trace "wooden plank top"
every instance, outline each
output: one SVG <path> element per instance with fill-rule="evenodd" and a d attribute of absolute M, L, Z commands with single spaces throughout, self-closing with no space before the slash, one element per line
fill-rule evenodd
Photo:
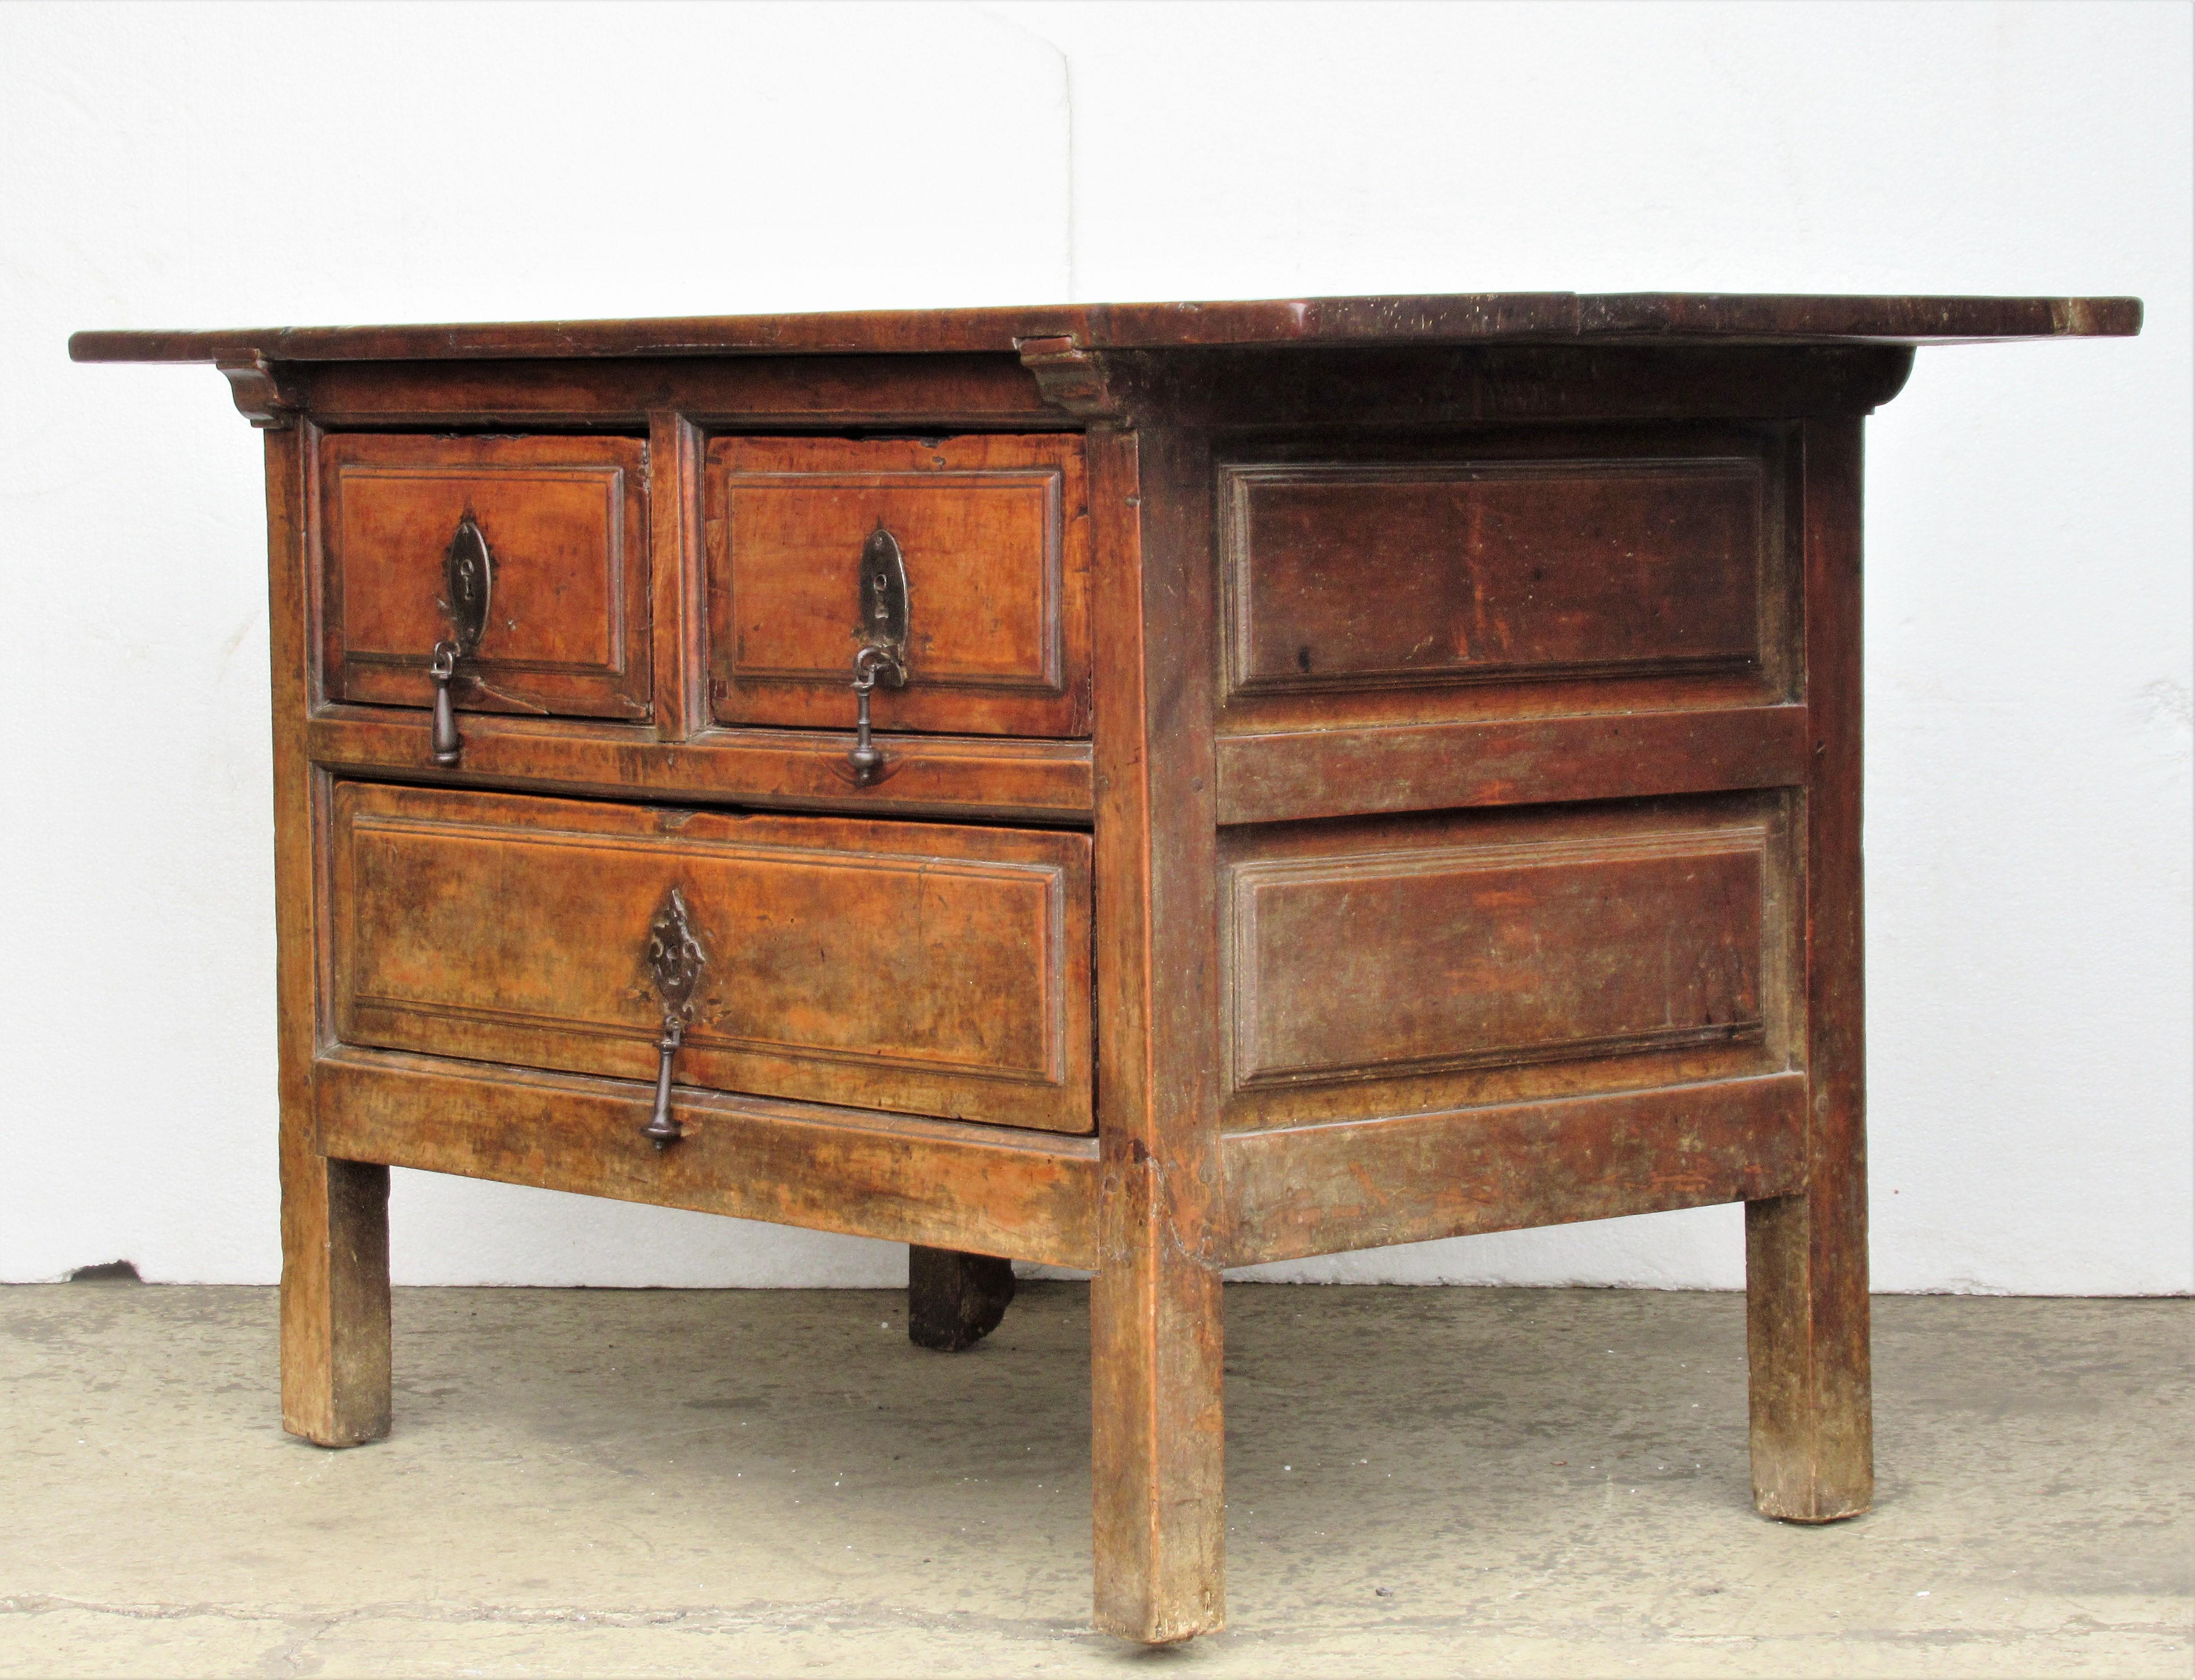
<path fill-rule="evenodd" d="M 1066 340 L 1083 349 L 1446 345 L 1495 343 L 1863 344 L 1916 344 L 2137 334 L 2143 307 L 2136 298 L 1537 292 L 845 312 L 569 322 L 77 332 L 69 342 L 76 361 L 275 362 L 747 355 L 1012 352 L 1029 340 Z"/>

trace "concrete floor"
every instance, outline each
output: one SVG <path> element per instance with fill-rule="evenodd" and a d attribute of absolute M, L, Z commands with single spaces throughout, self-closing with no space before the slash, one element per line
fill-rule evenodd
<path fill-rule="evenodd" d="M 908 1347 L 901 1297 L 882 1292 L 407 1290 L 397 1296 L 397 1433 L 378 1446 L 330 1453 L 286 1439 L 274 1410 L 274 1302 L 268 1290 L 82 1285 L 0 1289 L 0 1675 L 1062 1675 L 1137 1670 L 1174 1675 L 2189 1675 L 2195 1440 L 2188 1302 L 1885 1298 L 1876 1303 L 1880 1507 L 1859 1521 L 1812 1530 L 1757 1519 L 1746 1497 L 1742 1302 L 1731 1296 L 1573 1290 L 1242 1286 L 1229 1290 L 1230 1632 L 1151 1654 L 1088 1633 L 1087 1309 L 1078 1285 L 1027 1284 L 1002 1331 L 974 1353 L 948 1357 Z"/>

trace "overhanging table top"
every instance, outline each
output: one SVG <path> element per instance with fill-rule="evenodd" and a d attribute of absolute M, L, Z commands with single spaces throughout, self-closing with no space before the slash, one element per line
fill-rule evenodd
<path fill-rule="evenodd" d="M 1913 344 L 2135 335 L 2142 321 L 2139 298 L 1527 292 L 864 311 L 567 322 L 84 332 L 72 336 L 69 354 L 78 361 L 268 362 L 683 356 L 776 354 L 1012 353 L 1031 340 L 1067 340 L 1080 349 L 1453 346 L 1486 344 Z"/>

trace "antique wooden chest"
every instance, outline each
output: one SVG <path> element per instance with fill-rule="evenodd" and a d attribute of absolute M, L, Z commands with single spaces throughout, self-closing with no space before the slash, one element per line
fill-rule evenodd
<path fill-rule="evenodd" d="M 265 438 L 273 632 L 284 1188 L 283 1414 L 289 1430 L 330 1446 L 373 1440 L 391 1423 L 386 1169 L 393 1163 L 907 1241 L 917 1339 L 963 1347 L 999 1322 L 1017 1257 L 1092 1271 L 1096 1610 L 1100 1628 L 1164 1642 L 1222 1625 L 1221 1272 L 1236 1264 L 1497 1229 L 1742 1200 L 1745 1204 L 1754 1500 L 1769 1515 L 1818 1522 L 1866 1510 L 1872 1483 L 1862 1100 L 1860 539 L 1862 417 L 1899 390 L 1920 343 L 2135 332 L 2134 300 L 1524 294 L 499 326 L 79 334 L 78 360 L 212 361 Z"/>

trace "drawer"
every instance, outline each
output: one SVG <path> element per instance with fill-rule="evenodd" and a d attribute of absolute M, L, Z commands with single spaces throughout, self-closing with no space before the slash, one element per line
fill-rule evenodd
<path fill-rule="evenodd" d="M 1440 1107 L 1765 1071 L 1787 1065 L 1792 1048 L 1789 1008 L 1797 961 L 1796 868 L 1784 795 L 1752 794 L 1236 830 L 1224 839 L 1221 862 L 1225 1071 L 1230 1123 L 1250 1124 Z"/>
<path fill-rule="evenodd" d="M 879 730 L 1069 738 L 1089 732 L 1088 529 L 1081 439 L 1063 435 L 967 436 L 938 440 L 720 437 L 709 447 L 705 481 L 713 716 L 727 724 L 851 729 L 853 658 L 861 644 L 863 551 L 879 528 L 892 534 L 903 563 L 907 599 L 906 684 L 876 688 L 873 718 Z"/>
<path fill-rule="evenodd" d="M 1069 1132 L 1088 1132 L 1091 1123 L 1090 840 L 1079 834 L 699 811 L 342 782 L 333 798 L 330 915 L 335 1035 L 347 1043 L 636 1079 L 654 1078 L 661 1012 L 648 979 L 650 930 L 677 892 L 705 956 L 676 1078 L 709 1088 Z"/>
<path fill-rule="evenodd" d="M 324 687 L 328 698 L 369 704 L 424 707 L 433 702 L 428 667 L 436 644 L 456 636 L 446 560 L 463 521 L 471 520 L 487 556 L 487 614 L 475 653 L 460 662 L 452 696 L 460 709 L 647 721 L 651 713 L 646 445 L 638 439 L 591 436 L 481 437 L 331 434 L 320 441 L 319 524 L 324 562 Z"/>
<path fill-rule="evenodd" d="M 1314 725 L 1393 708 L 1397 690 L 1434 697 L 1443 691 L 1576 679 L 1645 684 L 1735 678 L 1773 691 L 1785 678 L 1795 582 L 1787 564 L 1780 441 L 1772 435 L 1685 432 L 1551 436 L 1518 432 L 1338 460 L 1305 449 L 1287 459 L 1221 464 L 1218 472 L 1224 626 L 1224 704 L 1288 712 Z"/>

